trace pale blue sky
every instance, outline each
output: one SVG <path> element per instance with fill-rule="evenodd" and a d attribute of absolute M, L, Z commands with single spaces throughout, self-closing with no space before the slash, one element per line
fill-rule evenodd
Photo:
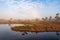
<path fill-rule="evenodd" d="M 60 14 L 60 0 L 0 0 L 0 18 L 9 19 L 9 18 L 20 19 L 27 19 L 40 18 L 45 17 L 48 16 L 46 17 L 53 16 L 54 17 L 56 13 L 58 13 L 59 12 Z"/>

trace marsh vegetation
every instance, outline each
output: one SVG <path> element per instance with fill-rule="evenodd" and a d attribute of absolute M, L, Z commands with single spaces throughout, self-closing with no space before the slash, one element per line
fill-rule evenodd
<path fill-rule="evenodd" d="M 38 19 L 30 20 L 24 20 L 22 23 L 25 25 L 23 26 L 17 26 L 10 28 L 13 30 L 18 31 L 22 31 L 35 32 L 59 32 L 60 30 L 60 19 L 59 14 L 58 12 L 54 18 L 53 18 L 50 16 L 49 18 L 47 17 L 40 19 L 42 20 Z"/>

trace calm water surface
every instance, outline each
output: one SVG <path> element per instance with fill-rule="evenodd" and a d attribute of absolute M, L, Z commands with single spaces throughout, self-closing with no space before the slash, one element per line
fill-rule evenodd
<path fill-rule="evenodd" d="M 29 33 L 24 35 L 24 32 L 18 32 L 11 30 L 11 27 L 17 25 L 22 25 L 20 24 L 12 24 L 12 26 L 7 24 L 0 24 L 0 40 L 60 40 L 60 34 L 59 36 L 60 32 L 59 34 L 56 34 L 56 32 L 41 32 L 37 33 L 31 32 L 26 32 Z"/>

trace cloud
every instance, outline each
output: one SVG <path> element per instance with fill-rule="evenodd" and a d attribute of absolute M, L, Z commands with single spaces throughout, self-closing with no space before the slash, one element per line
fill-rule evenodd
<path fill-rule="evenodd" d="M 10 19 L 11 17 L 16 19 L 17 18 L 26 19 L 30 19 L 39 18 L 40 16 L 40 12 L 38 7 L 40 4 L 36 2 L 33 3 L 29 1 L 30 2 L 26 2 L 23 0 L 19 2 L 15 0 L 8 0 L 6 3 L 7 7 L 8 5 L 8 11 L 7 9 L 6 13 L 9 13 L 4 15 L 9 15 Z M 17 3 L 18 3 L 18 4 L 17 5 Z"/>
<path fill-rule="evenodd" d="M 2 8 L 0 7 L 2 9 L 2 12 L 0 12 L 0 13 L 2 13 L 3 16 L 0 16 L 4 18 L 15 18 L 15 19 L 34 19 L 34 18 L 40 18 L 45 16 L 49 16 L 53 14 L 54 15 L 56 12 L 59 12 L 60 9 L 59 8 L 60 8 L 60 4 L 59 4 L 59 1 L 56 1 L 56 0 L 54 1 L 54 0 L 53 1 L 52 0 L 46 0 L 44 1 L 44 0 L 43 1 L 42 0 L 3 0 L 2 2 L 4 3 L 3 5 L 0 3 L 2 7 Z M 9 15 L 7 16 L 7 15 Z M 3 1 L 4 1 L 4 2 Z M 4 7 L 5 6 L 5 7 Z M 4 8 L 3 7 L 4 7 Z M 1 11 L 1 10 L 0 10 Z"/>

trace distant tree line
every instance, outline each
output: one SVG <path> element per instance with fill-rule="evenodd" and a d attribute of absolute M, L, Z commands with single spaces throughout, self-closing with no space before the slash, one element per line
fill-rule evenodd
<path fill-rule="evenodd" d="M 60 22 L 60 17 L 58 12 L 54 18 L 53 19 L 51 15 L 48 19 L 48 17 L 42 18 L 42 21 L 46 21 L 53 22 L 58 22 L 56 23 Z"/>

